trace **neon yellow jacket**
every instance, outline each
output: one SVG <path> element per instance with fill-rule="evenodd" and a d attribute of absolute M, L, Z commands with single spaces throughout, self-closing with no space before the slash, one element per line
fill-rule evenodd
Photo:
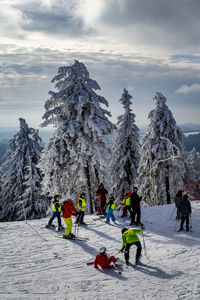
<path fill-rule="evenodd" d="M 52 211 L 55 212 L 60 213 L 61 211 L 61 205 L 59 201 L 53 201 Z"/>
<path fill-rule="evenodd" d="M 136 230 L 138 229 L 130 229 L 124 232 L 122 236 L 123 238 L 122 246 L 121 250 L 123 250 L 126 244 L 129 243 L 133 243 L 139 241 L 140 241 L 138 235 L 137 237 L 137 232 L 138 234 L 143 232 L 145 230 L 141 228 L 142 229 Z"/>
<path fill-rule="evenodd" d="M 122 207 L 125 207 L 126 205 L 126 199 L 124 197 L 120 199 L 120 200 Z"/>
<path fill-rule="evenodd" d="M 130 195 L 126 200 L 126 206 L 130 206 Z"/>
<path fill-rule="evenodd" d="M 84 198 L 79 198 L 78 201 L 78 207 L 79 211 L 86 211 L 86 203 Z"/>

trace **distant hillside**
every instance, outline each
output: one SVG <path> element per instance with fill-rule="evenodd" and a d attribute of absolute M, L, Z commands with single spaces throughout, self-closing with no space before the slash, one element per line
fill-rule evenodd
<path fill-rule="evenodd" d="M 184 136 L 184 140 L 185 150 L 187 151 L 191 151 L 195 146 L 196 150 L 200 152 L 200 133 L 197 134 L 191 134 L 187 136 Z"/>

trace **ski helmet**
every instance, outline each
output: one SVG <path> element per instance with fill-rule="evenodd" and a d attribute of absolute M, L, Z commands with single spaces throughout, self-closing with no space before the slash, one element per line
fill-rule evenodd
<path fill-rule="evenodd" d="M 99 252 L 100 253 L 102 254 L 106 252 L 106 248 L 103 246 L 104 247 L 100 247 Z"/>
<path fill-rule="evenodd" d="M 131 195 L 132 194 L 132 190 L 130 190 L 126 192 L 128 193 L 126 194 Z"/>

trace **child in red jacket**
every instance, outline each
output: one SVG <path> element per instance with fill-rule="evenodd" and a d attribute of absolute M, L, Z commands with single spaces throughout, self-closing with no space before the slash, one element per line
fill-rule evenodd
<path fill-rule="evenodd" d="M 76 216 L 77 212 L 77 211 L 74 205 L 73 200 L 69 199 L 67 199 L 67 200 L 63 202 L 63 212 L 62 216 L 67 227 L 66 228 L 65 235 L 64 233 L 63 238 L 71 238 L 75 236 L 71 233 L 72 231 L 72 229 L 73 225 L 71 216 L 75 214 Z"/>
<path fill-rule="evenodd" d="M 111 268 L 116 265 L 115 264 L 117 260 L 114 256 L 112 256 L 108 258 L 108 256 L 106 254 L 106 249 L 105 247 L 101 247 L 99 250 L 99 252 L 96 257 L 94 263 L 94 267 L 97 268 L 98 268 L 99 265 L 102 268 Z"/>

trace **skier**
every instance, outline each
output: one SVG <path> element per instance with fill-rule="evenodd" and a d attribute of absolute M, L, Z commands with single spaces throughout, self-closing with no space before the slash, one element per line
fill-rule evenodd
<path fill-rule="evenodd" d="M 124 208 L 125 211 L 129 211 L 130 214 L 130 197 L 132 193 L 132 190 L 128 190 L 126 194 L 126 199 L 125 197 L 126 204 Z"/>
<path fill-rule="evenodd" d="M 177 214 L 176 219 L 180 219 L 180 206 L 183 199 L 183 191 L 181 190 L 179 190 L 176 195 L 174 201 L 175 205 L 177 209 Z"/>
<path fill-rule="evenodd" d="M 68 199 L 64 201 L 63 204 L 62 210 L 63 212 L 62 216 L 67 227 L 66 226 L 65 235 L 64 233 L 63 238 L 71 238 L 75 237 L 72 233 L 72 229 L 73 225 L 72 220 L 72 215 L 77 215 L 77 211 L 74 205 L 74 204 L 73 200 L 69 199 Z"/>
<path fill-rule="evenodd" d="M 129 251 L 131 246 L 134 245 L 138 248 L 137 249 L 135 260 L 135 264 L 138 264 L 141 255 L 142 247 L 138 235 L 137 237 L 137 233 L 142 233 L 144 230 L 144 228 L 136 229 L 131 229 L 123 228 L 122 231 L 122 239 L 123 237 L 122 247 L 120 251 L 123 252 L 124 252 L 125 261 L 128 266 L 129 260 Z"/>
<path fill-rule="evenodd" d="M 78 213 L 77 218 L 75 223 L 78 224 L 83 225 L 87 225 L 84 222 L 84 216 L 86 209 L 85 193 L 84 192 L 82 193 L 81 194 L 78 200 L 78 211 L 79 209 Z"/>
<path fill-rule="evenodd" d="M 114 256 L 112 256 L 108 258 L 107 254 L 106 253 L 106 249 L 105 247 L 101 247 L 99 250 L 99 252 L 96 257 L 94 263 L 94 267 L 97 268 L 98 268 L 99 265 L 102 268 L 112 268 L 114 266 L 115 268 L 115 264 L 117 260 Z"/>
<path fill-rule="evenodd" d="M 57 217 L 58 223 L 58 231 L 63 229 L 63 226 L 61 224 L 61 203 L 59 201 L 61 197 L 59 196 L 61 195 L 55 195 L 54 198 L 53 204 L 52 208 L 53 214 L 48 223 L 46 226 L 46 228 L 51 227 L 52 225 L 53 220 Z"/>
<path fill-rule="evenodd" d="M 136 187 L 134 187 L 133 190 L 133 192 L 130 197 L 131 216 L 131 221 L 130 225 L 143 225 L 140 221 L 141 215 L 141 211 L 140 204 L 142 197 L 140 197 L 137 193 L 138 188 Z M 137 219 L 135 220 L 136 215 L 137 215 Z"/>
<path fill-rule="evenodd" d="M 110 222 L 110 217 L 115 224 L 115 217 L 113 211 L 115 207 L 115 201 L 114 196 L 112 193 L 109 198 L 108 204 L 107 205 L 108 209 L 107 213 L 106 222 L 107 223 L 109 224 Z"/>
<path fill-rule="evenodd" d="M 105 216 L 106 208 L 106 196 L 108 193 L 108 192 L 104 187 L 103 183 L 101 183 L 98 188 L 96 192 L 95 191 L 95 195 L 98 195 L 98 199 L 99 203 L 98 208 L 98 213 L 99 215 L 104 214 Z"/>
<path fill-rule="evenodd" d="M 183 197 L 183 199 L 180 205 L 180 210 L 181 222 L 179 232 L 183 230 L 184 230 L 183 225 L 186 219 L 186 231 L 189 231 L 189 217 L 191 213 L 191 205 L 188 199 L 188 195 L 186 193 Z"/>
<path fill-rule="evenodd" d="M 122 208 L 122 212 L 123 212 L 121 217 L 123 217 L 127 216 L 126 200 L 126 199 L 124 195 L 124 193 L 121 193 L 120 198 L 120 203 Z"/>

